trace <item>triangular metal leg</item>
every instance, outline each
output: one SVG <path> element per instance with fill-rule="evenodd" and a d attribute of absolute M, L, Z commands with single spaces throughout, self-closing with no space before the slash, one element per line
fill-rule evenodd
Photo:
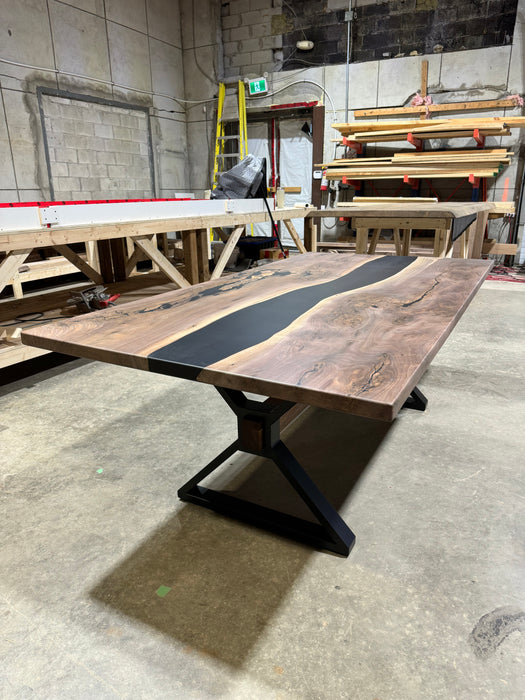
<path fill-rule="evenodd" d="M 425 411 L 428 403 L 428 400 L 424 394 L 416 387 L 415 387 L 405 402 L 402 408 L 409 408 L 415 410 L 421 411 Z"/>
<path fill-rule="evenodd" d="M 177 491 L 181 499 L 264 528 L 323 549 L 347 556 L 355 543 L 355 535 L 320 491 L 278 436 L 279 417 L 284 411 L 275 410 L 274 404 L 269 408 L 267 402 L 259 403 L 247 400 L 240 392 L 228 392 L 228 405 L 239 415 L 239 439 L 234 442 Z M 237 450 L 264 456 L 273 461 L 318 522 L 312 522 L 262 506 L 207 488 L 199 486 L 200 482 L 218 468 Z M 243 424 L 244 418 L 250 430 L 259 418 L 264 429 L 260 431 L 263 441 L 259 448 L 253 446 L 253 433 L 249 433 Z"/>

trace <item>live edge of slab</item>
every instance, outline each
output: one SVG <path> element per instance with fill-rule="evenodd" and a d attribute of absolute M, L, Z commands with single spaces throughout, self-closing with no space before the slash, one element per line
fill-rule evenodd
<path fill-rule="evenodd" d="M 79 317 L 35 327 L 23 332 L 22 339 L 26 344 L 68 354 L 136 368 L 382 420 L 392 421 L 481 285 L 492 263 L 481 260 L 356 255 L 332 256 L 320 253 L 309 253 L 260 268 Z"/>

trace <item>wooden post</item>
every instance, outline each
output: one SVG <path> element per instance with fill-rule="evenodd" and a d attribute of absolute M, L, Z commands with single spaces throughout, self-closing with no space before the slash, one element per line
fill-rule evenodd
<path fill-rule="evenodd" d="M 429 62 L 428 60 L 424 59 L 422 62 L 421 88 L 421 97 L 426 98 L 427 94 L 428 72 Z"/>
<path fill-rule="evenodd" d="M 356 228 L 356 254 L 367 254 L 368 232 L 368 228 Z"/>
<path fill-rule="evenodd" d="M 0 291 L 2 291 L 6 285 L 10 284 L 12 278 L 17 273 L 18 269 L 24 262 L 31 252 L 32 248 L 10 251 L 7 256 L 0 264 Z"/>
<path fill-rule="evenodd" d="M 104 239 L 97 241 L 98 257 L 99 258 L 100 270 L 104 283 L 108 284 L 114 282 L 114 272 L 112 262 L 110 240 Z"/>
<path fill-rule="evenodd" d="M 197 249 L 198 271 L 199 282 L 207 281 L 210 279 L 209 264 L 208 251 L 209 229 L 203 228 L 205 229 L 197 229 L 196 234 Z"/>
<path fill-rule="evenodd" d="M 471 226 L 469 232 L 469 238 L 467 252 L 467 257 L 477 259 L 481 258 L 483 245 L 483 241 L 489 213 L 488 211 L 479 211 L 476 220 Z"/>
<path fill-rule="evenodd" d="M 197 234 L 196 230 L 189 230 L 187 231 L 182 231 L 182 236 L 184 256 L 184 260 L 186 277 L 191 284 L 197 284 L 199 281 L 199 270 L 197 246 Z"/>
<path fill-rule="evenodd" d="M 126 243 L 125 238 L 116 238 L 111 240 L 110 244 L 113 269 L 113 273 L 115 281 L 124 281 L 126 278 Z"/>
<path fill-rule="evenodd" d="M 313 252 L 317 252 L 317 226 L 316 221 L 319 221 L 319 219 L 314 219 L 309 214 L 304 220 L 304 243 L 306 251 Z"/>
<path fill-rule="evenodd" d="M 369 245 L 368 252 L 370 254 L 375 254 L 377 244 L 379 240 L 381 229 L 376 227 L 373 231 L 371 241 Z"/>

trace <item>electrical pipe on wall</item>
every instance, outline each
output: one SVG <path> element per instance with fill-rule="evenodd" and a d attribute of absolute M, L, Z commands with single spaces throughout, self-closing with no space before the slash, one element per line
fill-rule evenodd
<path fill-rule="evenodd" d="M 349 0 L 349 6 L 347 14 L 346 12 L 347 26 L 347 42 L 346 65 L 346 83 L 345 116 L 345 122 L 348 123 L 349 101 L 349 67 L 351 50 L 352 32 L 351 25 L 353 17 L 352 4 L 352 0 Z"/>

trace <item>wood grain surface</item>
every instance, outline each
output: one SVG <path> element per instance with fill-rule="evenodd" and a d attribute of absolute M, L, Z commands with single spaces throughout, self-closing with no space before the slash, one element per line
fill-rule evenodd
<path fill-rule="evenodd" d="M 384 420 L 393 420 L 404 402 L 470 302 L 492 265 L 489 261 L 474 260 L 308 253 L 224 278 L 63 321 L 59 321 L 26 330 L 21 338 L 25 344 L 78 356 L 171 375 Z"/>

